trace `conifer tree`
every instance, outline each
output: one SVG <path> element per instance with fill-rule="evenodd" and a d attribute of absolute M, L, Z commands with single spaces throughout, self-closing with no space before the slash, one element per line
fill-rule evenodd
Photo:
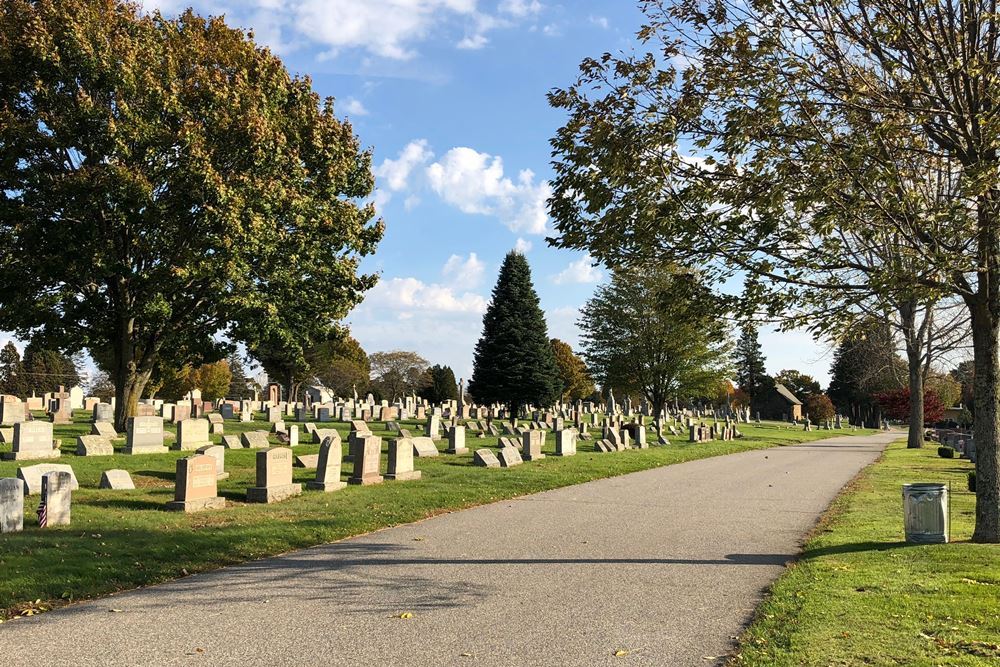
<path fill-rule="evenodd" d="M 758 337 L 758 331 L 755 325 L 746 324 L 743 328 L 735 350 L 734 359 L 736 370 L 737 385 L 749 396 L 751 403 L 760 398 L 761 393 L 767 389 L 768 379 L 765 366 L 765 358 L 762 352 Z"/>
<path fill-rule="evenodd" d="M 531 277 L 530 267 L 523 254 L 513 251 L 508 253 L 501 267 L 497 283 L 493 290 L 491 302 L 483 319 L 483 332 L 475 350 L 473 375 L 469 383 L 469 391 L 478 403 L 502 403 L 508 406 L 512 420 L 516 417 L 521 407 L 530 404 L 544 407 L 558 400 L 561 390 L 561 381 L 547 333 L 547 327 Z"/>

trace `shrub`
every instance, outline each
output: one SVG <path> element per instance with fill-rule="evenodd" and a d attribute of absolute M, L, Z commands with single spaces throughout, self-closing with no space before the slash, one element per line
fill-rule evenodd
<path fill-rule="evenodd" d="M 969 491 L 976 493 L 976 471 L 972 471 L 968 473 L 968 485 Z"/>
<path fill-rule="evenodd" d="M 942 446 L 937 449 L 939 457 L 949 459 L 955 458 L 955 450 L 951 447 L 946 446 Z"/>
<path fill-rule="evenodd" d="M 804 409 L 813 423 L 820 423 L 827 420 L 833 419 L 836 415 L 836 411 L 829 397 L 825 394 L 811 394 L 805 398 L 804 404 Z"/>

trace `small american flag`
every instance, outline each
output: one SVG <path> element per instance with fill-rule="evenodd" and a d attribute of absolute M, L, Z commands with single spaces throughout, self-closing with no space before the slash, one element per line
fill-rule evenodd
<path fill-rule="evenodd" d="M 37 514 L 39 523 L 39 527 L 43 528 L 47 526 L 47 508 L 46 504 L 43 500 L 39 506 L 37 510 Z"/>

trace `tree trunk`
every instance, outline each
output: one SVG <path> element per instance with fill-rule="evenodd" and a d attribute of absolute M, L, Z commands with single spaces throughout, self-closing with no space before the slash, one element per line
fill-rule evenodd
<path fill-rule="evenodd" d="M 909 430 L 907 448 L 921 448 L 924 443 L 924 380 L 921 363 L 918 358 L 915 369 L 912 357 L 909 362 L 909 388 L 910 392 L 909 413 Z"/>
<path fill-rule="evenodd" d="M 927 320 L 918 328 L 916 322 L 918 305 L 913 299 L 899 304 L 898 310 L 907 354 L 909 398 L 909 426 L 907 448 L 922 448 L 924 440 L 924 355 L 925 328 L 930 324 Z"/>
<path fill-rule="evenodd" d="M 973 542 L 1000 543 L 1000 451 L 997 444 L 1000 439 L 1000 319 L 994 314 L 986 303 L 976 303 L 971 308 L 975 366 L 974 391 L 975 416 L 974 423 L 974 438 L 977 458 L 976 467 L 976 521 Z"/>

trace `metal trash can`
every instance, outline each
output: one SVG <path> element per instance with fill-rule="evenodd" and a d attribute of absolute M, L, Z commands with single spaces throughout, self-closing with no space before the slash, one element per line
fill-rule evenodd
<path fill-rule="evenodd" d="M 948 489 L 945 484 L 929 483 L 916 483 L 902 486 L 905 537 L 907 542 L 925 544 L 949 542 L 949 524 Z"/>

